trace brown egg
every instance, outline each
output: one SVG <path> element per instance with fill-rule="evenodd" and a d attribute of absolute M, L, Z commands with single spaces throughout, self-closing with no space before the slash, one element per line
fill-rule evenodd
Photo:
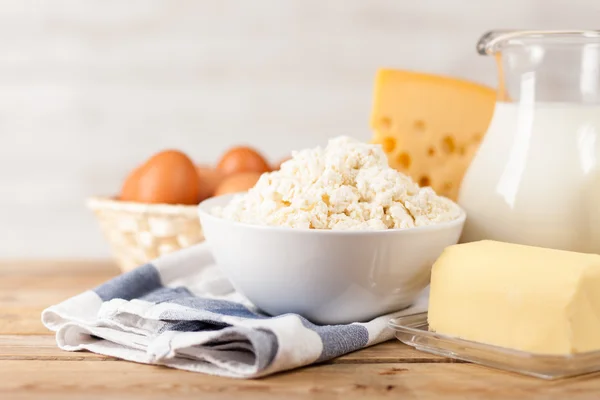
<path fill-rule="evenodd" d="M 141 170 L 141 166 L 139 166 L 132 171 L 131 171 L 129 175 L 123 184 L 121 191 L 120 200 L 127 201 L 135 201 L 137 193 L 137 188 L 140 174 Z"/>
<path fill-rule="evenodd" d="M 249 147 L 238 146 L 230 149 L 222 156 L 217 165 L 217 169 L 226 175 L 230 175 L 243 172 L 254 172 L 261 173 L 270 171 L 270 166 L 262 155 L 257 151 Z"/>
<path fill-rule="evenodd" d="M 257 182 L 262 174 L 257 172 L 245 172 L 231 175 L 224 179 L 221 183 L 217 188 L 215 192 L 215 196 L 246 191 L 253 187 Z"/>
<path fill-rule="evenodd" d="M 273 170 L 279 170 L 281 168 L 281 164 L 282 164 L 287 161 L 291 159 L 292 157 L 290 156 L 288 156 L 282 159 L 273 166 Z"/>
<path fill-rule="evenodd" d="M 147 203 L 184 204 L 188 205 L 199 204 L 200 184 L 195 165 L 184 153 L 174 150 L 167 150 L 156 154 L 135 170 L 128 176 L 124 184 L 120 198 L 125 201 L 130 201 Z"/>
<path fill-rule="evenodd" d="M 199 179 L 200 185 L 200 201 L 201 201 L 209 197 L 213 196 L 216 189 L 222 181 L 223 181 L 224 177 L 223 173 L 216 169 L 207 165 L 198 165 L 196 168 Z"/>

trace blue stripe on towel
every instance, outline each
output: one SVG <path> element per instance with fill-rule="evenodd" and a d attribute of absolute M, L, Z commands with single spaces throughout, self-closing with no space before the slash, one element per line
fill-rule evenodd
<path fill-rule="evenodd" d="M 314 331 L 320 336 L 323 344 L 322 352 L 317 362 L 325 361 L 362 348 L 366 346 L 368 342 L 369 336 L 368 330 L 364 326 L 355 324 L 345 325 L 326 325 L 322 326 L 316 325 L 301 317 L 302 322 L 305 327 Z"/>
<path fill-rule="evenodd" d="M 195 297 L 186 287 L 180 286 L 172 288 L 168 287 L 161 287 L 148 293 L 139 299 L 157 304 L 167 302 L 171 302 L 174 300 L 187 297 Z"/>
<path fill-rule="evenodd" d="M 187 311 L 170 310 L 161 314 L 160 319 L 168 323 L 160 330 L 181 331 L 221 330 L 240 329 L 218 320 L 218 315 L 223 315 L 253 319 L 271 318 L 269 316 L 253 312 L 241 304 L 225 300 L 201 298 L 194 296 L 186 287 L 179 287 L 171 288 L 163 286 L 157 269 L 151 264 L 147 264 L 113 279 L 94 290 L 103 301 L 119 298 L 127 300 L 140 299 L 157 304 L 162 303 L 172 303 L 191 309 Z M 322 326 L 316 325 L 302 317 L 298 316 L 305 327 L 317 333 L 323 342 L 322 352 L 317 361 L 322 362 L 364 347 L 368 342 L 369 333 L 364 326 L 355 324 L 331 326 Z M 277 338 L 272 332 L 261 330 L 251 330 L 246 332 L 254 347 L 259 347 L 263 350 L 257 354 L 269 354 L 260 360 L 260 364 L 267 365 L 274 359 L 278 346 Z"/>
<path fill-rule="evenodd" d="M 314 361 L 322 362 L 364 347 L 369 343 L 369 331 L 374 343 L 389 337 L 382 330 L 387 328 L 378 323 L 320 326 L 295 313 L 269 317 L 248 304 L 230 301 L 238 297 L 214 263 L 208 247 L 199 245 L 162 258 L 117 277 L 94 289 L 95 294 L 85 292 L 43 311 L 42 320 L 47 327 L 57 332 L 57 343 L 64 349 L 80 348 L 133 361 L 156 364 L 198 372 L 243 378 L 252 378 L 305 365 Z M 104 340 L 90 341 L 87 333 Z M 203 293 L 210 298 L 196 297 Z M 182 287 L 169 287 L 176 283 Z"/>
<path fill-rule="evenodd" d="M 206 331 L 214 331 L 222 329 L 232 325 L 225 323 L 216 321 L 196 320 L 184 320 L 180 321 L 176 320 L 170 320 L 160 319 L 166 323 L 164 327 L 160 329 L 160 333 L 167 331 L 191 332 Z"/>
<path fill-rule="evenodd" d="M 101 285 L 94 289 L 97 295 L 104 301 L 106 301 L 117 298 L 128 300 L 139 298 L 153 291 L 162 287 L 160 276 L 156 268 L 151 264 L 147 264 L 119 276 Z"/>
<path fill-rule="evenodd" d="M 241 304 L 225 300 L 210 299 L 195 297 L 184 297 L 170 300 L 169 303 L 177 304 L 186 307 L 192 308 L 198 310 L 202 310 L 218 314 L 243 318 L 257 319 L 268 318 L 268 316 L 263 315 L 253 312 Z"/>

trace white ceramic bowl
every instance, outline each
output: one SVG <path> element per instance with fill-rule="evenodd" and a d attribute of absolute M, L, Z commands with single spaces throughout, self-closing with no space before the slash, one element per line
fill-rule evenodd
<path fill-rule="evenodd" d="M 259 308 L 270 315 L 297 313 L 316 323 L 331 324 L 365 321 L 382 314 L 402 309 L 410 305 L 429 283 L 431 267 L 446 246 L 457 244 L 465 219 L 465 214 L 453 221 L 432 226 L 381 231 L 351 231 L 305 230 L 280 227 L 250 225 L 220 218 L 211 214 L 212 207 L 225 205 L 233 195 L 226 195 L 208 199 L 199 205 L 199 214 L 205 237 L 210 246 L 216 261 L 224 270 L 234 286 Z"/>

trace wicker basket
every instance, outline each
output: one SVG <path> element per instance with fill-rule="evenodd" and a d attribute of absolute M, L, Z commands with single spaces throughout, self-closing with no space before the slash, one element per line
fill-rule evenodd
<path fill-rule="evenodd" d="M 87 200 L 88 207 L 95 213 L 104 234 L 121 269 L 125 272 L 167 253 L 195 244 L 204 240 L 196 206 L 159 204 L 148 204 L 119 201 L 109 197 L 94 197 Z"/>

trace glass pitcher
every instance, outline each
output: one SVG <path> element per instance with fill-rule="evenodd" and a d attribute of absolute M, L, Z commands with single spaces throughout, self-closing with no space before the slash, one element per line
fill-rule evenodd
<path fill-rule="evenodd" d="M 458 202 L 467 211 L 467 220 L 462 238 L 463 242 L 486 239 L 583 252 L 600 253 L 600 31 L 494 31 L 483 35 L 478 44 L 478 53 L 495 56 L 499 75 L 498 96 L 492 120 L 483 141 L 462 182 Z"/>

